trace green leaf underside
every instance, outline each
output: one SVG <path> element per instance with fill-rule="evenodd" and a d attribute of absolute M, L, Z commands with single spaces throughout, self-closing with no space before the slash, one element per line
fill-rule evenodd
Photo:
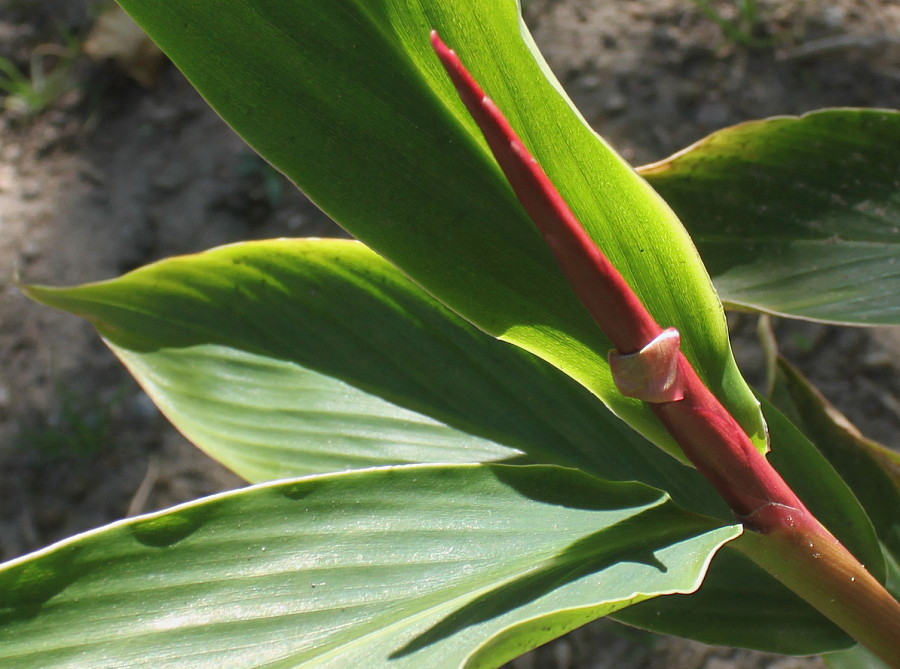
<path fill-rule="evenodd" d="M 423 666 L 497 666 L 509 658 L 510 643 L 494 643 L 476 652 L 477 662 L 466 665 L 467 656 L 513 624 L 525 623 L 515 642 L 528 649 L 585 622 L 585 611 L 594 617 L 654 594 L 695 589 L 712 553 L 740 530 L 678 511 L 661 493 L 641 485 L 605 483 L 573 470 L 548 467 L 450 465 L 373 469 L 263 485 L 123 522 L 73 538 L 40 553 L 9 563 L 0 572 L 0 665 L 21 667 L 204 666 L 219 664 L 274 667 Z M 548 615 L 553 619 L 544 629 L 527 622 Z"/>
<path fill-rule="evenodd" d="M 900 324 L 900 165 L 900 112 L 886 110 L 834 109 L 811 113 L 800 117 L 779 117 L 746 123 L 722 130 L 665 160 L 638 170 L 679 214 L 704 259 L 722 300 L 736 308 L 842 324 L 873 325 Z"/>
<path fill-rule="evenodd" d="M 25 287 L 31 298 L 89 319 L 166 415 L 193 442 L 252 482 L 382 464 L 526 459 L 572 466 L 618 480 L 641 479 L 674 495 L 680 505 L 728 520 L 730 513 L 700 475 L 656 449 L 609 412 L 592 394 L 555 368 L 520 349 L 485 335 L 439 304 L 389 264 L 356 241 L 299 239 L 242 243 L 159 262 L 110 281 L 64 289 Z"/>
<path fill-rule="evenodd" d="M 422 413 L 405 409 L 335 378 L 289 362 L 217 345 L 202 345 L 140 354 L 111 346 L 167 416 L 190 440 L 253 483 L 312 473 L 336 471 L 388 464 L 424 462 L 487 462 L 519 459 L 523 452 L 453 428 Z"/>
<path fill-rule="evenodd" d="M 847 482 L 867 512 L 880 539 L 896 558 L 900 559 L 900 466 L 900 454 L 867 439 L 817 391 L 801 373 L 784 359 L 780 359 L 773 394 L 774 401 L 819 447 L 823 454 Z"/>
<path fill-rule="evenodd" d="M 678 463 L 625 426 L 581 386 L 545 362 L 482 333 L 434 301 L 397 270 L 357 242 L 338 240 L 276 240 L 233 245 L 148 266 L 111 281 L 65 289 L 25 288 L 31 297 L 90 319 L 178 428 L 205 450 L 252 481 L 394 462 L 446 462 L 456 459 L 521 460 L 574 466 L 606 480 L 638 480 L 670 493 L 682 508 L 729 522 L 731 515 L 699 473 Z M 819 454 L 777 412 L 770 415 L 776 465 L 788 479 L 803 482 L 815 470 L 815 485 L 801 491 L 806 502 L 841 539 L 867 557 L 871 544 L 861 509 Z M 800 611 L 785 614 L 813 621 L 815 639 L 835 631 L 832 625 L 797 601 Z M 771 578 L 755 597 L 782 602 L 787 592 Z M 686 615 L 694 608 L 690 600 L 679 598 L 674 615 Z M 727 568 L 725 578 L 744 583 L 746 574 Z M 825 650 L 842 647 L 844 638 L 840 632 Z M 794 458 L 776 457 L 789 447 Z"/>
<path fill-rule="evenodd" d="M 589 231 L 663 325 L 680 329 L 685 350 L 703 377 L 763 450 L 766 442 L 759 411 L 731 356 L 720 306 L 691 242 L 665 203 L 586 126 L 550 78 L 519 17 L 515 0 L 481 3 L 464 0 L 337 0 L 327 3 L 301 3 L 285 0 L 244 0 L 223 6 L 210 0 L 174 4 L 160 0 L 122 0 L 121 4 L 146 29 L 229 124 L 346 229 L 403 270 L 444 303 L 486 331 L 540 355 L 585 385 L 651 440 L 678 455 L 680 451 L 645 406 L 616 392 L 605 358 L 609 345 L 566 283 L 544 243 L 522 211 L 427 43 L 430 28 L 437 28 L 507 115 Z"/>

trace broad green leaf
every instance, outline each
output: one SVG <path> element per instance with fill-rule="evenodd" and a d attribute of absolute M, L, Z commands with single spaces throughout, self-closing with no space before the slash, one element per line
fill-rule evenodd
<path fill-rule="evenodd" d="M 895 556 L 900 556 L 900 455 L 881 445 L 866 438 L 832 405 L 819 393 L 799 371 L 783 358 L 779 358 L 773 399 L 816 444 L 823 454 L 848 483 L 868 513 L 881 540 Z"/>
<path fill-rule="evenodd" d="M 638 170 L 680 215 L 705 261 L 721 298 L 731 307 L 812 320 L 848 324 L 900 324 L 900 165 L 900 112 L 887 110 L 836 109 L 819 111 L 799 117 L 780 117 L 744 123 L 715 133 L 667 159 Z"/>
<path fill-rule="evenodd" d="M 721 306 L 688 236 L 663 201 L 585 124 L 551 76 L 520 19 L 516 1 L 472 2 L 465 0 L 333 0 L 327 3 L 266 0 L 171 2 L 164 0 L 121 0 L 121 4 L 150 34 L 223 118 L 262 155 L 294 181 L 335 220 L 450 307 L 486 331 L 541 356 L 584 384 L 650 439 L 679 456 L 681 452 L 645 406 L 616 392 L 605 358 L 609 345 L 562 277 L 550 253 L 517 202 L 429 46 L 429 29 L 437 28 L 500 106 L 591 233 L 663 325 L 679 328 L 686 354 L 763 451 L 766 442 L 759 410 L 731 357 Z"/>
<path fill-rule="evenodd" d="M 497 667 L 521 648 L 531 648 L 607 612 L 661 593 L 688 592 L 698 586 L 711 555 L 741 530 L 681 512 L 659 492 L 637 483 L 605 483 L 569 468 L 451 465 L 372 469 L 269 484 L 228 493 L 92 531 L 0 567 L 0 665 L 8 667 L 198 667 L 202 666 L 329 667 Z M 536 629 L 531 622 L 547 617 L 548 625 Z"/>
<path fill-rule="evenodd" d="M 577 467 L 609 479 L 640 480 L 669 492 L 685 508 L 726 519 L 730 512 L 697 472 L 678 463 L 628 428 L 583 387 L 547 363 L 518 348 L 489 337 L 435 301 L 397 270 L 358 242 L 342 240 L 295 239 L 243 243 L 162 261 L 110 281 L 63 289 L 34 286 L 23 288 L 32 298 L 89 319 L 171 421 L 193 442 L 252 482 L 337 470 L 407 462 L 497 461 L 524 456 L 529 460 Z"/>
<path fill-rule="evenodd" d="M 27 288 L 32 297 L 89 318 L 179 428 L 211 454 L 254 481 L 387 462 L 522 458 L 577 467 L 603 479 L 638 480 L 668 492 L 685 509 L 729 522 L 731 514 L 696 470 L 684 467 L 626 427 L 580 385 L 540 359 L 482 333 L 436 302 L 390 265 L 357 242 L 330 240 L 279 240 L 226 246 L 209 252 L 163 261 L 110 281 L 67 289 Z M 798 480 L 803 498 L 842 539 L 867 557 L 874 542 L 862 511 L 821 455 L 804 440 L 790 448 L 794 457 L 778 457 L 798 436 L 795 428 L 772 412 L 773 461 L 789 480 Z M 791 603 L 782 613 L 810 623 L 809 639 L 832 639 L 820 651 L 845 646 L 845 637 L 835 628 L 772 579 L 745 573 L 743 563 L 714 561 L 713 570 L 724 582 L 757 584 L 754 599 L 761 611 Z M 706 614 L 725 620 L 734 607 L 727 598 L 710 601 Z M 695 608 L 691 599 L 672 599 L 672 616 L 688 619 Z M 740 644 L 740 634 L 725 643 Z"/>
<path fill-rule="evenodd" d="M 685 636 L 707 643 L 744 647 L 784 654 L 808 654 L 851 647 L 854 641 L 836 626 L 754 564 L 735 547 L 728 546 L 717 555 L 701 588 L 689 597 L 666 597 L 649 601 L 615 614 L 617 620 L 663 633 Z M 847 484 L 841 479 L 812 443 L 769 402 L 763 400 L 762 405 L 772 439 L 772 450 L 767 457 L 812 512 L 883 583 L 886 578 L 885 560 L 871 523 Z"/>

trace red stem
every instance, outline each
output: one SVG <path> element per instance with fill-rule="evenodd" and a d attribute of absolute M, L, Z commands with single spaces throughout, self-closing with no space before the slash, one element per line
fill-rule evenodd
<path fill-rule="evenodd" d="M 620 354 L 630 354 L 641 350 L 661 333 L 662 329 L 621 275 L 591 239 L 546 174 L 524 145 L 496 105 L 486 95 L 452 50 L 432 30 L 431 39 L 434 49 L 457 88 L 461 99 L 480 128 L 516 195 L 546 241 L 575 292 Z M 705 385 L 683 353 L 679 352 L 678 366 L 684 397 L 681 401 L 650 404 L 653 411 L 674 437 L 688 458 L 708 479 L 740 518 L 749 518 L 765 504 L 777 504 L 805 510 L 801 502 L 755 447 L 742 428 Z"/>
<path fill-rule="evenodd" d="M 431 39 L 433 47 L 455 85 L 463 102 L 478 125 L 522 205 L 531 218 L 558 260 L 563 271 L 594 318 L 606 324 L 604 331 L 618 351 L 625 354 L 636 352 L 661 333 L 662 329 L 586 232 L 537 162 L 529 153 L 497 106 L 485 94 L 452 50 L 432 30 Z"/>
<path fill-rule="evenodd" d="M 743 429 L 700 378 L 680 349 L 677 354 L 677 393 L 665 396 L 665 401 L 632 395 L 645 400 L 697 469 L 708 479 L 748 530 L 740 545 L 755 561 L 889 663 L 900 666 L 900 605 L 808 510 L 764 456 L 758 452 Z M 453 81 L 462 100 L 482 132 L 520 202 L 535 223 L 578 296 L 616 349 L 616 356 L 638 355 L 664 331 L 627 283 L 585 231 L 545 173 L 525 147 L 495 104 L 488 98 L 454 53 L 433 30 L 431 36 L 432 46 Z"/>

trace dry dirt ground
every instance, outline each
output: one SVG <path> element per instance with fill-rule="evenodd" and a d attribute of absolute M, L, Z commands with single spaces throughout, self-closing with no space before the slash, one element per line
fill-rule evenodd
<path fill-rule="evenodd" d="M 0 559 L 8 559 L 74 533 L 126 516 L 243 484 L 240 480 L 194 449 L 164 421 L 85 323 L 27 302 L 14 286 L 14 271 L 30 282 L 65 284 L 111 277 L 154 259 L 248 238 L 340 234 L 331 223 L 243 145 L 169 65 L 152 88 L 139 87 L 110 63 L 95 63 L 80 55 L 71 65 L 71 84 L 33 119 L 0 109 Z M 527 18 L 549 62 L 590 123 L 635 165 L 656 160 L 722 126 L 765 116 L 800 113 L 827 106 L 897 107 L 900 102 L 900 4 L 890 0 L 758 1 L 760 23 L 744 30 L 755 46 L 727 36 L 689 0 L 533 0 L 526 4 Z M 897 330 L 870 331 L 777 323 L 784 351 L 869 435 L 897 448 L 900 423 L 898 368 L 900 337 Z M 515 661 L 516 668 L 691 667 L 822 667 L 818 659 L 777 658 L 656 637 L 600 622 Z M 91 26 L 94 4 L 45 0 L 0 0 L 0 55 L 24 67 L 40 45 L 60 43 L 63 32 L 82 38 Z M 752 378 L 760 355 L 750 339 L 740 337 L 735 349 Z M 737 21 L 735 1 L 714 2 L 723 17 Z M 752 318 L 735 318 L 737 331 L 752 330 Z"/>

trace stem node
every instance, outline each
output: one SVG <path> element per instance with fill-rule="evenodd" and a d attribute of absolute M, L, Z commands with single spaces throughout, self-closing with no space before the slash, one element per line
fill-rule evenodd
<path fill-rule="evenodd" d="M 608 359 L 615 384 L 623 395 L 651 403 L 679 402 L 684 396 L 684 388 L 679 370 L 680 333 L 674 328 L 667 328 L 636 353 L 624 354 L 615 349 L 609 350 Z"/>

